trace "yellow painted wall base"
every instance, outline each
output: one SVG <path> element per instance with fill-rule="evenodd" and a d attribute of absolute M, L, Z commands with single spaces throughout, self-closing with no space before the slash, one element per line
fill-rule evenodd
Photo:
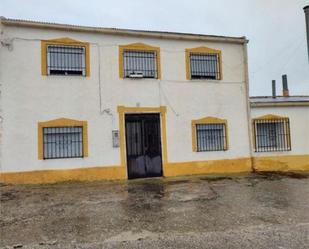
<path fill-rule="evenodd" d="M 240 158 L 238 159 L 229 159 L 221 160 L 201 161 L 185 162 L 175 163 L 169 163 L 163 170 L 165 176 L 179 176 L 188 175 L 209 174 L 232 173 L 248 172 L 252 171 L 251 164 L 251 158 Z"/>
<path fill-rule="evenodd" d="M 4 183 L 13 184 L 41 184 L 61 182 L 68 181 L 86 181 L 109 180 L 118 180 L 127 178 L 126 173 L 126 168 L 119 166 L 114 166 L 110 167 L 99 167 L 78 169 L 60 170 L 50 170 L 38 171 L 6 173 L 0 173 L 0 182 Z"/>
<path fill-rule="evenodd" d="M 309 155 L 298 155 L 296 156 L 261 157 L 231 159 L 219 160 L 201 161 L 185 162 L 169 163 L 164 166 L 163 171 L 165 177 L 205 174 L 224 174 L 233 173 L 252 172 L 252 161 L 256 171 L 309 171 Z M 69 181 L 86 181 L 109 180 L 116 180 L 127 179 L 126 167 L 118 166 L 113 166 L 109 167 L 103 167 L 85 168 L 62 170 L 49 170 L 24 172 L 2 173 L 0 175 L 0 182 L 11 184 L 42 184 Z"/>
<path fill-rule="evenodd" d="M 275 156 L 269 157 L 254 157 L 253 160 L 253 164 L 256 171 L 309 171 L 309 155 L 294 155 L 292 156 L 281 156 L 273 157 Z"/>

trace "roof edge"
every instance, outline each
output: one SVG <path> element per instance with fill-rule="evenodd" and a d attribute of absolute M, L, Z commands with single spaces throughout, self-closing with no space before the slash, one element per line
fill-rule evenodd
<path fill-rule="evenodd" d="M 253 108 L 264 107 L 288 107 L 305 106 L 309 106 L 309 101 L 295 101 L 293 102 L 250 102 L 250 106 Z"/>
<path fill-rule="evenodd" d="M 12 19 L 4 17 L 0 17 L 1 24 L 9 26 L 48 29 L 62 30 L 69 31 L 83 32 L 96 33 L 101 33 L 115 35 L 120 35 L 147 37 L 154 38 L 169 39 L 184 40 L 207 41 L 213 41 L 229 43 L 244 44 L 250 42 L 244 37 L 235 37 L 221 36 L 198 34 L 173 32 L 140 30 L 124 29 L 110 28 L 96 27 L 75 25 L 55 23 L 44 22 L 25 20 L 16 19 Z"/>
<path fill-rule="evenodd" d="M 282 97 L 287 99 L 291 97 L 304 97 L 309 98 L 309 95 L 292 95 L 285 97 L 287 96 L 280 95 L 276 95 L 276 99 L 278 96 L 279 98 Z M 265 95 L 263 96 L 251 96 L 248 98 L 252 99 L 267 98 L 273 98 L 273 96 Z"/>

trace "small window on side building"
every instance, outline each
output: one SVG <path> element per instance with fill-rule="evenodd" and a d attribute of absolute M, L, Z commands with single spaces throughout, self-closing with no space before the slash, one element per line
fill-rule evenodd
<path fill-rule="evenodd" d="M 256 152 L 262 152 L 283 151 L 287 151 L 291 150 L 290 133 L 290 127 L 288 118 L 284 118 L 272 117 L 274 118 L 256 119 L 253 121 L 254 127 L 254 140 L 255 144 L 254 144 Z"/>

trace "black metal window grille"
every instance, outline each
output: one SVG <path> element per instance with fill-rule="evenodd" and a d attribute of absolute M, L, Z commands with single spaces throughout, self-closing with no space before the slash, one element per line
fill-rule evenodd
<path fill-rule="evenodd" d="M 83 157 L 83 128 L 78 126 L 72 127 L 49 127 L 43 128 L 44 159 L 68 158 Z"/>
<path fill-rule="evenodd" d="M 221 151 L 226 150 L 226 137 L 225 124 L 197 124 L 196 127 L 197 149 L 198 152 L 205 151 Z"/>
<path fill-rule="evenodd" d="M 287 151 L 291 150 L 290 141 L 290 127 L 288 119 L 283 119 L 279 120 L 278 119 L 274 120 L 254 120 L 255 138 L 255 151 L 258 152 L 284 151 Z"/>
<path fill-rule="evenodd" d="M 219 54 L 208 53 L 191 53 L 190 56 L 190 61 L 191 79 L 208 79 L 219 80 L 220 78 L 220 71 L 219 62 L 220 58 Z"/>
<path fill-rule="evenodd" d="M 148 51 L 132 51 L 127 50 L 126 52 L 125 50 L 123 55 L 124 61 L 124 76 L 127 77 L 133 77 L 137 75 L 144 78 L 157 78 L 157 54 L 156 52 Z"/>
<path fill-rule="evenodd" d="M 47 45 L 47 67 L 49 75 L 80 75 L 85 76 L 86 69 L 85 62 L 85 47 L 79 46 L 55 45 Z"/>

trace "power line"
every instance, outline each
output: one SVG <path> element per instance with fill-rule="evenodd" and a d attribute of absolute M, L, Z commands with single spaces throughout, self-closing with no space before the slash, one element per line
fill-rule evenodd
<path fill-rule="evenodd" d="M 296 56 L 296 52 L 303 44 L 304 42 L 305 44 L 305 40 L 304 40 L 302 41 L 301 41 L 297 47 L 288 55 L 291 55 L 287 58 L 289 58 L 285 64 L 284 62 L 284 65 L 277 71 L 282 71 L 294 58 Z"/>
<path fill-rule="evenodd" d="M 293 40 L 284 47 L 278 51 L 275 55 L 271 57 L 258 67 L 258 69 L 257 69 L 252 72 L 249 73 L 253 76 L 250 77 L 252 77 L 257 73 L 263 70 L 275 59 L 277 59 L 285 55 L 289 50 L 286 49 L 289 47 L 294 47 L 295 46 L 295 41 L 297 38 L 297 40 L 302 38 L 300 37 L 304 34 L 299 34 L 295 40 L 295 37 Z M 294 44 L 294 46 L 293 45 L 291 44 Z M 286 52 L 283 52 L 284 51 Z"/>

